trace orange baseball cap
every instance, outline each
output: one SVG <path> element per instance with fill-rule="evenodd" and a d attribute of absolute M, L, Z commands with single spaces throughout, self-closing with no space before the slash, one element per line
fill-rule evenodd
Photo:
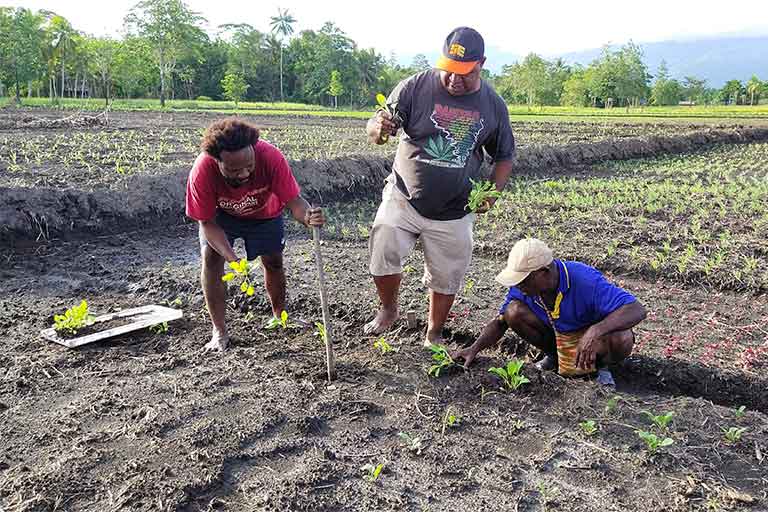
<path fill-rule="evenodd" d="M 443 49 L 443 55 L 438 58 L 435 68 L 459 75 L 465 75 L 470 73 L 478 62 L 482 60 L 484 56 L 484 41 L 481 35 L 474 29 L 467 27 L 458 27 L 451 32 L 446 39 Z"/>

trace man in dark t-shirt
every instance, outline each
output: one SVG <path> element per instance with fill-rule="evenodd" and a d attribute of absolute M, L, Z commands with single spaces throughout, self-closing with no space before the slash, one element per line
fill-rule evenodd
<path fill-rule="evenodd" d="M 504 188 L 511 172 L 515 146 L 506 105 L 500 96 L 480 76 L 485 61 L 483 40 L 479 33 L 468 27 L 459 27 L 449 34 L 436 68 L 413 75 L 400 83 L 392 92 L 387 101 L 389 111 L 380 111 L 367 123 L 367 133 L 372 143 L 383 144 L 402 127 L 392 173 L 388 178 L 370 236 L 370 267 L 382 306 L 376 317 L 364 327 L 365 334 L 378 334 L 388 329 L 398 317 L 397 301 L 404 259 L 411 251 L 417 238 L 421 238 L 425 262 L 423 282 L 430 290 L 430 306 L 425 345 L 442 342 L 442 328 L 471 261 L 474 213 L 469 212 L 467 206 L 473 180 L 481 180 L 481 166 L 487 154 L 493 163 L 492 181 L 500 192 Z M 482 213 L 492 207 L 495 200 L 491 198 L 477 213 Z"/>

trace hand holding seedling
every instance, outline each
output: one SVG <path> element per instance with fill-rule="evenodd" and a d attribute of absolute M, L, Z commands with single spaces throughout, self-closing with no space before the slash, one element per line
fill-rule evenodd
<path fill-rule="evenodd" d="M 391 105 L 387 103 L 386 98 L 383 94 L 377 94 L 377 111 L 375 116 L 369 121 L 368 130 L 369 135 L 375 144 L 382 144 L 387 142 L 390 135 L 395 136 L 402 123 L 396 105 Z"/>
<path fill-rule="evenodd" d="M 477 213 L 484 213 L 490 210 L 497 200 L 501 195 L 493 182 L 489 181 L 476 181 L 469 179 L 473 186 L 470 192 L 466 208 L 472 212 Z"/>

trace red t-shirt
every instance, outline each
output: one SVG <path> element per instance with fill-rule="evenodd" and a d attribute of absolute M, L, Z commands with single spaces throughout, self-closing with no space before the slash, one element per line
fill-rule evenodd
<path fill-rule="evenodd" d="M 216 160 L 206 153 L 201 153 L 196 160 L 189 175 L 186 192 L 186 215 L 194 220 L 207 221 L 215 219 L 217 208 L 236 217 L 250 219 L 271 219 L 280 215 L 286 203 L 297 197 L 301 191 L 284 156 L 279 149 L 260 139 L 254 146 L 255 163 L 254 172 L 250 181 L 237 188 L 228 185 L 221 174 Z"/>

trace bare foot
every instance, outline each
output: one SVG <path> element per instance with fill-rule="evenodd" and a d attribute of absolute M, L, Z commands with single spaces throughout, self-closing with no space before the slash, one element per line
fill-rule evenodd
<path fill-rule="evenodd" d="M 367 323 L 364 327 L 363 332 L 367 335 L 377 335 L 381 334 L 390 328 L 398 318 L 398 309 L 393 310 L 382 308 L 373 320 Z"/>
<path fill-rule="evenodd" d="M 229 343 L 229 339 L 227 334 L 222 334 L 214 329 L 211 341 L 210 341 L 203 347 L 203 351 L 207 353 L 211 351 L 222 352 L 226 350 Z"/>
<path fill-rule="evenodd" d="M 446 345 L 446 341 L 442 336 L 442 328 L 440 329 L 428 329 L 423 344 L 424 348 L 429 348 L 432 344 L 439 345 Z"/>

